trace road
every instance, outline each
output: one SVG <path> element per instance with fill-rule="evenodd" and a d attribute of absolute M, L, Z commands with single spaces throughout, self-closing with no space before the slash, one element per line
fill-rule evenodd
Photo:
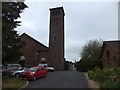
<path fill-rule="evenodd" d="M 47 78 L 40 78 L 35 81 L 29 81 L 29 85 L 25 88 L 89 88 L 88 86 L 88 82 L 85 76 L 85 75 L 80 72 L 76 71 L 56 71 L 54 72 L 48 72 L 47 76 L 45 77 Z M 23 90 L 25 90 L 24 88 Z"/>

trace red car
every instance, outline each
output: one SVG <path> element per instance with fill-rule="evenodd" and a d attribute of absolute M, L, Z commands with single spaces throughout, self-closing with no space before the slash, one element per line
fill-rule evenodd
<path fill-rule="evenodd" d="M 28 70 L 24 72 L 22 77 L 25 78 L 27 78 L 27 80 L 36 80 L 36 79 L 41 77 L 45 77 L 47 73 L 47 71 L 45 67 L 37 66 L 36 67 L 32 67 L 28 69 Z"/>

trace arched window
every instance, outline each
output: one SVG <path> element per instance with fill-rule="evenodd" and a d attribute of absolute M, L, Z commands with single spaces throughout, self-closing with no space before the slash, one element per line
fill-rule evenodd
<path fill-rule="evenodd" d="M 110 51 L 108 49 L 106 52 L 106 56 L 107 60 L 110 60 Z"/>
<path fill-rule="evenodd" d="M 60 13 L 59 9 L 58 11 L 54 11 L 53 10 L 52 15 L 59 15 Z"/>
<path fill-rule="evenodd" d="M 107 67 L 110 67 L 111 66 L 110 55 L 110 51 L 108 49 L 106 52 L 106 63 Z"/>
<path fill-rule="evenodd" d="M 57 15 L 57 11 L 55 11 L 55 15 Z"/>
<path fill-rule="evenodd" d="M 60 12 L 58 9 L 58 14 L 59 16 Z"/>
<path fill-rule="evenodd" d="M 54 11 L 52 13 L 54 16 Z"/>

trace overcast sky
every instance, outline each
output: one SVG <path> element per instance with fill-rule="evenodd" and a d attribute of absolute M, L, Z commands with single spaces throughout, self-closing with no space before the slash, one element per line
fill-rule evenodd
<path fill-rule="evenodd" d="M 21 19 L 18 19 L 22 21 L 21 26 L 19 26 L 16 30 L 21 34 L 25 32 L 26 33 L 35 39 L 47 46 L 48 46 L 49 42 L 49 22 L 50 14 L 49 9 L 52 8 L 59 7 L 63 6 L 65 13 L 65 56 L 66 60 L 72 61 L 81 59 L 80 58 L 80 53 L 82 49 L 82 48 L 88 40 L 98 39 L 100 38 L 107 41 L 110 40 L 117 40 L 118 38 L 118 3 L 116 2 L 27 2 L 30 0 L 26 0 L 26 5 L 30 8 L 25 9 L 25 10 L 21 15 Z"/>

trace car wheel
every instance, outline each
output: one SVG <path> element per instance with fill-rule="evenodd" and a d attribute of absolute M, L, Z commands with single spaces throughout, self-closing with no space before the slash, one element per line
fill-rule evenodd
<path fill-rule="evenodd" d="M 20 76 L 20 74 L 18 73 L 14 76 L 17 78 L 21 77 Z"/>
<path fill-rule="evenodd" d="M 34 82 L 37 78 L 35 75 L 33 78 Z"/>

